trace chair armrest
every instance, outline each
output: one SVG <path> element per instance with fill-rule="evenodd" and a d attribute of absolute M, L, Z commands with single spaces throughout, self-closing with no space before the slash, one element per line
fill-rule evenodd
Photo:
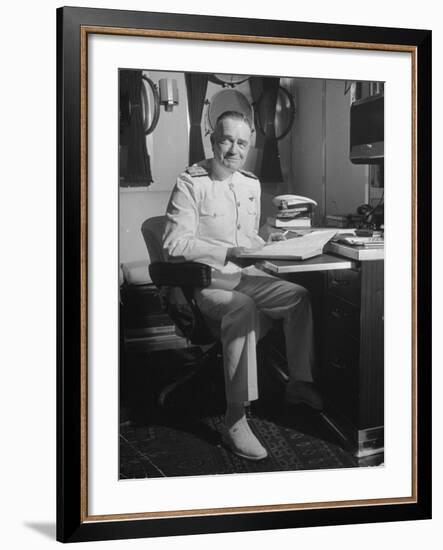
<path fill-rule="evenodd" d="M 196 262 L 154 262 L 149 265 L 149 272 L 153 282 L 157 287 L 168 286 L 184 287 L 205 288 L 211 284 L 211 276 L 212 270 L 208 265 Z"/>

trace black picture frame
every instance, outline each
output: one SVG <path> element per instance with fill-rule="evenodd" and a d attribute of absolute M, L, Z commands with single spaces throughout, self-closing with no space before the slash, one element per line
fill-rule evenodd
<path fill-rule="evenodd" d="M 57 303 L 57 439 L 57 540 L 67 542 L 289 528 L 298 527 L 427 519 L 431 517 L 431 217 L 431 31 L 423 30 L 220 17 L 69 7 L 57 9 L 57 234 Z M 86 131 L 83 61 L 87 58 L 84 39 L 93 27 L 107 33 L 149 31 L 165 33 L 202 33 L 202 39 L 235 40 L 243 36 L 256 37 L 257 41 L 267 37 L 275 41 L 294 40 L 299 44 L 326 47 L 353 47 L 365 49 L 383 45 L 388 49 L 410 51 L 414 58 L 415 85 L 414 138 L 415 217 L 413 241 L 414 255 L 413 299 L 415 310 L 414 331 L 416 369 L 414 382 L 415 486 L 413 498 L 372 505 L 341 505 L 337 503 L 318 507 L 240 512 L 227 510 L 223 513 L 192 513 L 182 516 L 139 518 L 89 518 L 87 512 L 86 438 L 86 370 L 87 330 L 85 313 L 87 305 L 87 260 L 85 250 L 87 227 L 85 215 L 87 211 L 87 164 L 85 139 Z"/>

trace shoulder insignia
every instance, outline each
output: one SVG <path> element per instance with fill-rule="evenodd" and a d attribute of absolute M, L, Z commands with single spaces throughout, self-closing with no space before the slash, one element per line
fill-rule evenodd
<path fill-rule="evenodd" d="M 193 177 L 206 176 L 208 175 L 208 171 L 204 167 L 197 164 L 193 164 L 195 165 L 190 166 L 185 170 L 189 175 Z"/>
<path fill-rule="evenodd" d="M 249 171 L 247 171 L 242 169 L 238 171 L 246 177 L 249 177 L 257 180 L 258 178 L 255 174 Z"/>

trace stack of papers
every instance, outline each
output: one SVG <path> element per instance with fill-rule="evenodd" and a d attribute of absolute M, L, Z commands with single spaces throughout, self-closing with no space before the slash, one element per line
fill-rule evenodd
<path fill-rule="evenodd" d="M 305 235 L 271 243 L 264 245 L 262 248 L 247 250 L 238 258 L 276 259 L 297 260 L 302 260 L 314 257 L 323 253 L 323 248 L 328 241 L 334 237 L 337 231 L 333 229 L 331 230 L 325 230 L 313 231 Z"/>
<path fill-rule="evenodd" d="M 369 237 L 343 236 L 344 237 L 338 238 L 337 242 L 352 246 L 363 246 L 369 248 L 384 248 L 384 238 L 376 236 Z"/>

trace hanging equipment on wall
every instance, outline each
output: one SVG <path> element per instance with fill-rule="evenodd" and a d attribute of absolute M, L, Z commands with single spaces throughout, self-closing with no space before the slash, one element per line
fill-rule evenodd
<path fill-rule="evenodd" d="M 141 100 L 143 115 L 143 126 L 145 135 L 148 135 L 154 131 L 158 123 L 160 114 L 160 99 L 157 87 L 151 79 L 143 75 L 142 77 L 141 96 Z"/>
<path fill-rule="evenodd" d="M 119 74 L 120 84 L 120 140 L 119 144 L 120 156 L 120 185 L 125 186 L 145 186 L 152 183 L 150 160 L 146 145 L 145 130 L 147 108 L 143 98 L 144 80 L 142 71 L 134 70 L 121 70 Z"/>
<path fill-rule="evenodd" d="M 204 150 L 201 132 L 201 125 L 202 115 L 206 93 L 208 80 L 208 74 L 202 73 L 185 73 L 185 78 L 188 100 L 188 108 L 190 124 L 189 145 L 189 164 L 191 165 L 203 159 L 204 157 Z"/>
<path fill-rule="evenodd" d="M 256 125 L 259 130 L 265 137 L 278 140 L 283 139 L 289 132 L 293 126 L 295 115 L 295 103 L 293 97 L 285 88 L 278 86 L 278 88 L 268 89 L 263 92 L 257 102 L 255 108 L 255 115 Z"/>
<path fill-rule="evenodd" d="M 178 88 L 177 84 L 177 80 L 173 78 L 163 78 L 159 80 L 159 86 L 160 102 L 164 107 L 166 112 L 172 112 L 174 107 L 178 105 L 179 101 Z"/>
<path fill-rule="evenodd" d="M 263 85 L 263 91 L 255 106 L 255 119 L 256 125 L 265 138 L 263 150 L 263 157 L 260 176 L 260 180 L 264 183 L 281 183 L 283 180 L 278 145 L 278 139 L 282 139 L 289 131 L 292 124 L 291 118 L 289 117 L 288 127 L 284 127 L 283 131 L 279 130 L 276 120 L 281 118 L 282 107 L 286 103 L 281 101 L 282 94 L 280 84 L 280 79 L 275 77 L 263 77 L 262 81 Z M 277 137 L 277 131 L 279 131 L 279 135 Z"/>

